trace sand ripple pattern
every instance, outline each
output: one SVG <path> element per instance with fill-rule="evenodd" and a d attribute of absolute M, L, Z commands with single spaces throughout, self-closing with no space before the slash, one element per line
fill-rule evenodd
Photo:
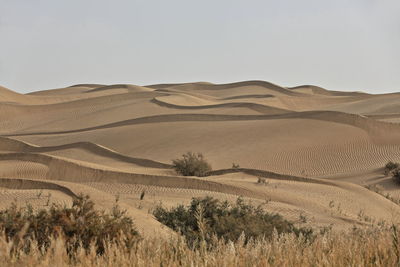
<path fill-rule="evenodd" d="M 80 192 L 91 194 L 97 206 L 109 208 L 113 205 L 117 194 L 125 195 L 121 204 L 135 220 L 141 230 L 150 232 L 154 229 L 166 232 L 146 209 L 151 207 L 151 201 L 165 200 L 169 205 L 187 203 L 192 197 L 210 195 L 223 199 L 233 200 L 239 195 L 259 202 L 268 203 L 267 207 L 280 212 L 295 220 L 302 212 L 308 216 L 311 226 L 334 223 L 340 226 L 365 225 L 370 223 L 356 214 L 365 214 L 378 220 L 391 218 L 394 213 L 399 213 L 399 207 L 388 199 L 361 186 L 366 183 L 374 183 L 397 196 L 400 189 L 389 177 L 383 177 L 381 168 L 389 160 L 400 161 L 400 110 L 400 93 L 373 95 L 357 92 L 337 92 L 310 85 L 289 88 L 264 81 L 246 81 L 226 84 L 214 84 L 206 82 L 141 86 L 125 84 L 106 85 L 98 84 L 80 84 L 65 88 L 47 90 L 24 95 L 0 86 L 0 203 L 8 205 L 13 198 L 39 206 L 46 204 L 36 196 L 40 190 L 54 195 L 54 202 L 69 203 L 74 196 Z M 204 153 L 215 169 L 205 178 L 178 176 L 171 168 L 171 160 L 190 150 Z M 137 199 L 143 190 L 148 196 L 143 200 Z M 232 162 L 239 163 L 241 167 L 230 170 Z M 259 178 L 266 178 L 264 185 L 257 182 Z"/>

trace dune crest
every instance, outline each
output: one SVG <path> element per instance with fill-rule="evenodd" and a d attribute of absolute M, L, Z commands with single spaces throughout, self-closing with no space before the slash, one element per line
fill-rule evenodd
<path fill-rule="evenodd" d="M 68 87 L 35 92 L 23 95 L 0 86 L 0 199 L 6 204 L 11 202 L 10 196 L 15 195 L 20 204 L 31 201 L 35 207 L 43 206 L 45 201 L 34 197 L 41 190 L 54 196 L 54 202 L 67 204 L 79 193 L 90 194 L 99 208 L 111 208 L 116 196 L 134 219 L 141 231 L 147 234 L 171 234 L 148 213 L 160 201 L 169 206 L 190 202 L 191 198 L 209 195 L 232 201 L 241 196 L 258 204 L 267 203 L 266 208 L 298 223 L 301 216 L 307 216 L 309 225 L 316 228 L 332 225 L 338 229 L 390 220 L 394 214 L 400 214 L 400 208 L 389 199 L 364 187 L 377 186 L 384 192 L 400 198 L 400 187 L 382 173 L 382 168 L 387 161 L 400 161 L 400 93 L 374 95 L 358 92 L 338 92 L 311 85 L 286 87 L 263 81 L 244 81 L 225 84 L 216 84 L 204 82 L 148 85 L 144 86 L 125 84 L 78 84 Z M 172 161 L 188 151 L 202 152 L 214 168 L 205 178 L 180 176 L 172 169 Z"/>

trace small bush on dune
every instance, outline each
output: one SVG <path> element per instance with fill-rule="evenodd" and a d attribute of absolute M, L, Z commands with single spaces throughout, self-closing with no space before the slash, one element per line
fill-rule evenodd
<path fill-rule="evenodd" d="M 203 155 L 200 153 L 196 153 L 188 152 L 184 154 L 183 154 L 181 159 L 177 159 L 173 160 L 173 167 L 177 173 L 178 173 L 185 176 L 197 176 L 201 177 L 206 176 L 208 172 L 212 170 L 211 165 L 205 160 Z"/>
<path fill-rule="evenodd" d="M 396 182 L 400 183 L 400 163 L 389 161 L 385 166 L 384 170 L 384 174 L 387 175 L 391 175 Z"/>
<path fill-rule="evenodd" d="M 391 173 L 393 178 L 396 182 L 400 183 L 400 168 L 398 168 L 394 169 Z"/>
<path fill-rule="evenodd" d="M 395 162 L 390 161 L 385 165 L 384 172 L 385 175 L 389 175 L 391 172 L 400 167 L 400 164 L 399 163 L 395 163 Z"/>
<path fill-rule="evenodd" d="M 239 169 L 240 167 L 240 165 L 235 163 L 232 163 L 232 169 Z"/>
<path fill-rule="evenodd" d="M 267 185 L 268 184 L 266 178 L 262 177 L 258 177 L 257 184 L 263 185 Z"/>
<path fill-rule="evenodd" d="M 188 242 L 192 245 L 199 240 L 210 240 L 213 235 L 226 240 L 237 241 L 243 233 L 247 242 L 251 238 L 267 237 L 271 237 L 275 228 L 278 234 L 287 233 L 303 234 L 307 237 L 311 237 L 312 233 L 312 229 L 298 229 L 290 222 L 284 219 L 279 214 L 272 214 L 264 211 L 260 206 L 256 207 L 245 203 L 242 198 L 238 198 L 235 204 L 231 205 L 227 200 L 223 202 L 211 197 L 193 198 L 190 205 L 186 206 L 180 205 L 171 209 L 166 209 L 160 206 L 155 209 L 153 213 L 157 220 L 176 231 L 181 232 L 186 238 Z"/>
<path fill-rule="evenodd" d="M 87 249 L 94 244 L 97 253 L 102 254 L 105 249 L 105 243 L 118 243 L 129 248 L 139 239 L 139 235 L 134 226 L 132 219 L 126 216 L 125 211 L 120 210 L 118 206 L 114 206 L 109 214 L 94 209 L 94 203 L 90 200 L 88 196 L 80 195 L 74 200 L 71 208 L 58 206 L 54 204 L 48 209 L 39 210 L 35 212 L 31 206 L 18 208 L 15 204 L 4 210 L 0 211 L 0 231 L 4 232 L 7 242 L 12 242 L 15 244 L 23 244 L 27 249 L 32 241 L 36 242 L 40 248 L 47 249 L 50 245 L 52 239 L 60 237 L 65 239 L 65 245 L 68 249 L 69 253 L 73 252 L 80 247 Z"/>

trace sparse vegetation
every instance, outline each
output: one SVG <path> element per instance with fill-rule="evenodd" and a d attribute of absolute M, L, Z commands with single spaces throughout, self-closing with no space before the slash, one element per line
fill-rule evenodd
<path fill-rule="evenodd" d="M 232 163 L 232 169 L 239 169 L 240 167 L 240 165 L 235 163 Z"/>
<path fill-rule="evenodd" d="M 400 163 L 390 161 L 385 165 L 384 169 L 384 173 L 386 176 L 391 175 L 394 180 L 399 183 L 400 183 Z"/>
<path fill-rule="evenodd" d="M 257 184 L 263 185 L 267 185 L 268 183 L 266 179 L 267 178 L 262 177 L 258 177 Z"/>
<path fill-rule="evenodd" d="M 52 194 L 49 192 L 47 196 L 46 205 L 47 206 L 51 205 L 50 204 L 50 202 Z"/>
<path fill-rule="evenodd" d="M 400 205 L 400 199 L 396 198 L 395 198 L 388 193 L 384 193 L 384 188 L 378 185 L 366 185 L 368 186 L 364 186 L 368 189 L 383 196 L 384 197 L 398 205 Z"/>
<path fill-rule="evenodd" d="M 400 167 L 400 164 L 399 163 L 395 163 L 395 162 L 390 161 L 385 165 L 384 170 L 384 174 L 387 175 L 391 174 L 391 172 Z"/>
<path fill-rule="evenodd" d="M 293 231 L 283 231 L 273 230 L 270 236 L 250 238 L 242 234 L 231 243 L 215 235 L 208 238 L 207 229 L 218 229 L 211 226 L 217 219 L 238 230 L 237 226 L 254 227 L 258 229 L 259 219 L 243 224 L 244 219 L 249 219 L 247 209 L 254 211 L 258 209 L 245 204 L 246 209 L 240 209 L 233 214 L 244 214 L 244 218 L 232 216 L 232 210 L 244 204 L 231 205 L 212 199 L 196 199 L 187 207 L 177 207 L 181 212 L 168 215 L 172 222 L 179 223 L 185 215 L 195 214 L 191 218 L 194 232 L 207 238 L 189 247 L 187 240 L 179 236 L 162 237 L 158 236 L 138 239 L 136 231 L 133 232 L 134 242 L 126 242 L 132 228 L 131 220 L 124 216 L 109 214 L 109 218 L 121 218 L 113 221 L 107 220 L 107 224 L 94 224 L 102 220 L 94 219 L 96 214 L 103 218 L 104 213 L 94 212 L 92 202 L 86 197 L 80 196 L 75 203 L 70 217 L 64 215 L 67 208 L 58 208 L 55 214 L 61 216 L 50 216 L 50 210 L 42 216 L 33 215 L 33 219 L 27 216 L 34 213 L 29 205 L 23 212 L 14 205 L 0 213 L 1 222 L 3 233 L 0 239 L 0 258 L 2 266 L 141 266 L 182 266 L 397 266 L 400 259 L 399 230 L 397 224 L 389 227 L 354 228 L 353 231 L 343 232 L 331 231 L 331 226 L 322 228 L 311 240 Z M 91 229 L 99 229 L 101 225 L 106 232 L 101 237 L 104 245 L 102 253 L 98 253 L 98 243 L 92 238 L 92 242 L 82 243 L 99 231 L 87 231 Z M 207 205 L 203 206 L 199 203 L 208 204 L 217 203 L 223 216 L 215 216 L 216 209 L 211 209 L 214 217 L 210 217 Z M 79 222 L 81 230 L 73 238 L 67 229 L 75 230 Z M 48 229 L 47 233 L 34 236 L 32 229 Z M 39 245 L 43 241 L 38 237 L 45 237 L 48 242 L 45 247 Z M 88 226 L 82 225 L 84 218 L 88 218 Z M 186 213 L 193 207 L 194 213 Z M 291 225 L 284 221 L 285 228 Z M 58 232 L 54 231 L 52 227 L 56 227 Z M 39 223 L 35 222 L 48 222 L 48 224 Z M 280 220 L 275 220 L 273 226 Z"/>
<path fill-rule="evenodd" d="M 369 216 L 366 214 L 364 209 L 360 209 L 358 214 L 357 215 L 359 220 L 362 221 L 370 223 L 373 223 L 375 221 L 373 217 Z"/>
<path fill-rule="evenodd" d="M 145 190 L 142 190 L 141 194 L 140 195 L 140 200 L 143 200 L 145 195 Z"/>
<path fill-rule="evenodd" d="M 246 242 L 252 238 L 271 238 L 275 230 L 278 234 L 287 233 L 302 234 L 310 238 L 312 234 L 312 230 L 307 228 L 297 228 L 290 222 L 284 219 L 279 214 L 272 214 L 264 211 L 261 206 L 255 207 L 251 204 L 247 204 L 242 198 L 238 198 L 235 204 L 233 205 L 226 201 L 222 202 L 211 197 L 193 198 L 190 205 L 186 206 L 181 205 L 171 209 L 166 209 L 159 205 L 153 213 L 157 220 L 185 236 L 190 245 L 192 245 L 201 240 L 205 240 L 210 241 L 214 236 L 226 240 L 237 241 L 243 233 Z"/>
<path fill-rule="evenodd" d="M 184 154 L 183 154 L 181 159 L 176 159 L 172 161 L 173 163 L 173 167 L 177 173 L 178 173 L 185 176 L 194 176 L 203 177 L 208 175 L 206 174 L 212 170 L 211 166 L 205 159 L 203 155 L 204 154 L 198 153 L 188 152 Z"/>
<path fill-rule="evenodd" d="M 55 238 L 61 237 L 65 239 L 65 246 L 70 254 L 80 248 L 87 250 L 94 247 L 98 254 L 104 253 L 106 244 L 118 243 L 123 244 L 129 249 L 139 237 L 131 219 L 125 215 L 125 211 L 120 210 L 119 206 L 114 206 L 112 210 L 109 214 L 102 211 L 94 210 L 94 203 L 86 196 L 81 195 L 73 200 L 72 208 L 64 207 L 54 204 L 47 209 L 36 210 L 35 212 L 31 206 L 23 207 L 19 207 L 14 203 L 8 208 L 0 212 L 0 230 L 4 235 L 6 242 L 11 242 L 13 246 L 10 251 L 17 253 L 18 248 L 28 252 L 33 243 L 41 250 L 45 250 L 51 246 L 51 241 Z"/>
<path fill-rule="evenodd" d="M 400 168 L 396 168 L 396 169 L 392 171 L 392 176 L 395 181 L 399 183 L 400 183 Z"/>
<path fill-rule="evenodd" d="M 302 212 L 301 214 L 300 212 L 299 219 L 302 224 L 303 223 L 307 223 L 307 216 Z"/>
<path fill-rule="evenodd" d="M 43 190 L 39 190 L 36 194 L 37 199 L 40 199 L 43 193 Z"/>

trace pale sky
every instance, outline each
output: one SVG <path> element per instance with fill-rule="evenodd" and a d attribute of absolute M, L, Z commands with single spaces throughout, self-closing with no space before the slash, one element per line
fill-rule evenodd
<path fill-rule="evenodd" d="M 104 84 L 127 83 L 142 85 L 148 84 L 203 81 L 222 83 L 249 80 L 265 80 L 284 86 L 294 86 L 304 84 L 314 84 L 333 90 L 364 91 L 375 93 L 400 91 L 400 0 L 204 0 L 200 1 L 188 0 L 30 0 L 0 0 L 0 85 L 22 93 L 46 89 L 63 87 L 80 83 L 99 83 Z"/>

